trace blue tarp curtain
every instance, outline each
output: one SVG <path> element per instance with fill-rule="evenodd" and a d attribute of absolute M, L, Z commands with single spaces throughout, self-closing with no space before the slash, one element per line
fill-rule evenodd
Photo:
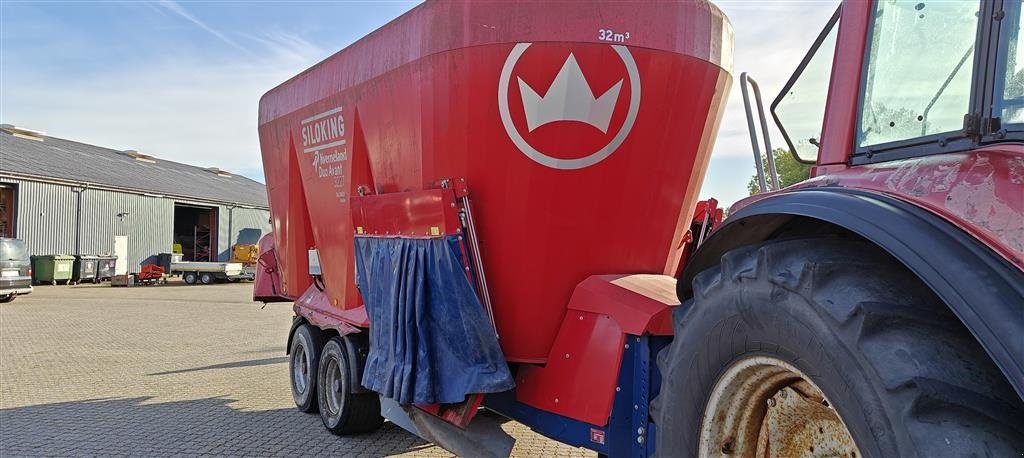
<path fill-rule="evenodd" d="M 491 324 L 464 270 L 458 236 L 442 238 L 416 239 L 355 237 L 357 282 L 364 300 L 370 322 L 370 348 L 362 381 L 363 386 L 403 404 L 457 403 L 464 401 L 467 394 L 500 392 L 512 389 L 514 384 Z"/>

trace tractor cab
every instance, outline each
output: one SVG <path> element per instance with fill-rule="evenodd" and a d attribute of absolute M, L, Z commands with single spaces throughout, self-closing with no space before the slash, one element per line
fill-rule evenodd
<path fill-rule="evenodd" d="M 1019 46 L 1022 10 L 1020 2 L 934 1 L 886 1 L 845 4 L 835 12 L 770 108 L 787 146 L 797 160 L 806 163 L 860 165 L 935 154 L 966 151 L 991 143 L 1021 140 L 1024 135 L 1024 47 Z M 853 127 L 851 148 L 826 140 L 826 105 L 833 98 L 830 120 L 851 119 L 836 129 Z M 845 22 L 869 21 L 866 29 Z M 852 60 L 859 53 L 863 59 Z"/>
<path fill-rule="evenodd" d="M 1024 448 L 1022 430 L 1003 427 L 1024 419 L 1024 266 L 1024 48 L 1020 47 L 1021 1 L 843 1 L 769 109 L 795 159 L 814 166 L 809 180 L 780 189 L 758 84 L 745 73 L 739 78 L 762 192 L 732 205 L 728 217 L 701 243 L 677 280 L 677 296 L 686 305 L 678 315 L 675 336 L 666 356 L 658 357 L 663 386 L 652 406 L 660 451 L 689 450 L 696 456 L 921 456 L 1010 455 Z M 697 404 L 703 411 L 678 413 Z M 767 153 L 762 160 L 757 130 Z"/>

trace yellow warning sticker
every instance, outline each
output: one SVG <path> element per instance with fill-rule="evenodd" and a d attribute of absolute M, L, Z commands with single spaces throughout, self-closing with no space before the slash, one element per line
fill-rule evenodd
<path fill-rule="evenodd" d="M 362 226 L 358 226 L 356 229 L 357 234 L 363 234 L 364 232 L 364 230 Z"/>
<path fill-rule="evenodd" d="M 433 226 L 430 228 L 430 232 L 432 236 L 436 236 L 440 235 L 440 232 L 439 227 Z"/>

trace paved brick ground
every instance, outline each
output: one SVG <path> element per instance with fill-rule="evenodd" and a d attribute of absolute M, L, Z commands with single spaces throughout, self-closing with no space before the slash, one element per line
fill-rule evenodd
<path fill-rule="evenodd" d="M 193 287 L 172 284 L 164 287 L 113 288 L 105 286 L 40 287 L 31 295 L 0 306 L 0 456 L 48 455 L 53 456 L 80 455 L 110 456 L 225 455 L 447 456 L 451 455 L 388 423 L 374 434 L 352 437 L 336 437 L 324 431 L 317 416 L 296 412 L 291 401 L 283 346 L 291 319 L 290 304 L 271 304 L 262 309 L 248 300 L 252 285 L 232 284 Z M 503 427 L 518 439 L 514 456 L 593 456 L 588 452 L 559 444 L 532 432 L 516 422 L 507 422 Z"/>

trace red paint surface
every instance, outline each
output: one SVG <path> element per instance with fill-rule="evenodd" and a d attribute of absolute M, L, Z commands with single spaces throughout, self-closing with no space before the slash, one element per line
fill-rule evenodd
<path fill-rule="evenodd" d="M 736 203 L 730 211 L 732 212 L 777 193 L 802 188 L 839 186 L 877 192 L 902 200 L 928 210 L 970 234 L 1011 263 L 1024 271 L 1024 144 L 1006 144 L 977 149 L 969 152 L 940 154 L 854 167 L 833 167 L 830 172 L 781 191 L 756 195 Z"/>
<path fill-rule="evenodd" d="M 835 185 L 881 192 L 927 209 L 972 235 L 1016 266 L 1024 271 L 1024 145 L 1014 144 L 983 148 L 969 152 L 944 154 L 848 168 L 807 182 L 799 186 L 830 186 Z"/>
<path fill-rule="evenodd" d="M 530 365 L 521 367 L 516 374 L 516 394 L 519 401 L 537 408 L 600 426 L 607 424 L 612 405 L 616 380 L 621 362 L 626 335 L 611 316 L 583 311 L 570 311 L 562 325 L 552 348 L 552 357 L 544 367 Z"/>
<path fill-rule="evenodd" d="M 324 329 L 334 329 L 342 336 L 359 331 L 359 327 L 369 327 L 369 321 L 364 307 L 341 310 L 333 306 L 331 299 L 313 284 L 293 303 L 293 308 L 297 314 L 304 317 L 315 326 Z"/>
<path fill-rule="evenodd" d="M 672 307 L 679 304 L 675 293 L 676 283 L 675 277 L 660 275 L 601 275 L 588 278 L 578 285 L 569 304 L 569 309 L 591 312 L 609 316 L 615 320 L 625 333 L 635 335 L 647 334 L 669 336 L 673 334 L 671 316 Z"/>
<path fill-rule="evenodd" d="M 466 400 L 458 404 L 440 404 L 416 405 L 416 407 L 432 415 L 439 417 L 448 422 L 463 429 L 467 427 L 472 420 L 478 413 L 484 398 L 484 394 L 473 394 L 468 396 Z"/>
<path fill-rule="evenodd" d="M 459 234 L 461 229 L 455 195 L 452 189 L 432 189 L 423 191 L 357 196 L 351 198 L 353 223 L 356 236 L 371 237 L 427 238 Z"/>
<path fill-rule="evenodd" d="M 276 254 L 274 246 L 274 237 L 273 233 L 269 233 L 261 238 L 259 242 L 259 254 L 255 273 L 253 297 L 254 301 L 267 302 L 273 302 L 290 301 L 290 299 L 282 296 L 281 281 Z"/>
<path fill-rule="evenodd" d="M 603 275 L 589 277 L 575 288 L 546 366 L 521 366 L 516 376 L 517 400 L 534 407 L 601 426 L 607 424 L 615 394 L 614 390 L 627 335 L 672 335 L 671 312 L 678 302 L 675 298 L 675 281 L 673 277 L 658 275 Z"/>
<path fill-rule="evenodd" d="M 855 132 L 859 103 L 861 77 L 864 54 L 870 21 L 875 4 L 870 1 L 843 2 L 837 38 L 821 140 L 821 147 L 817 163 L 819 167 L 831 164 L 847 164 L 850 153 L 854 150 Z"/>
<path fill-rule="evenodd" d="M 352 201 L 360 184 L 379 194 L 434 189 L 441 178 L 464 177 L 471 183 L 476 221 L 503 351 L 510 361 L 541 362 L 547 360 L 575 285 L 592 275 L 616 272 L 661 273 L 675 268 L 680 237 L 689 226 L 731 78 L 721 66 L 731 66 L 731 30 L 718 10 L 703 3 L 580 3 L 428 2 L 265 95 L 260 104 L 260 134 L 283 286 L 292 298 L 310 287 L 306 250 L 318 248 L 331 316 L 363 306 L 354 284 Z M 528 130 L 518 80 L 544 95 L 571 52 L 595 98 L 621 83 L 607 131 L 576 121 L 558 121 Z M 558 159 L 575 159 L 614 139 L 627 123 L 630 101 L 640 95 L 634 124 L 619 146 L 601 162 L 574 171 L 550 168 L 532 160 L 514 144 L 501 119 L 499 97 L 507 98 L 511 125 L 531 145 Z M 324 120 L 302 121 L 337 108 L 344 119 L 344 145 L 323 151 L 319 159 L 303 145 L 303 128 Z M 606 42 L 598 41 L 600 28 L 631 33 L 625 45 L 639 75 L 639 87 L 632 86 L 624 59 Z M 502 71 L 516 43 L 531 43 L 509 74 L 507 93 L 498 94 Z"/>

